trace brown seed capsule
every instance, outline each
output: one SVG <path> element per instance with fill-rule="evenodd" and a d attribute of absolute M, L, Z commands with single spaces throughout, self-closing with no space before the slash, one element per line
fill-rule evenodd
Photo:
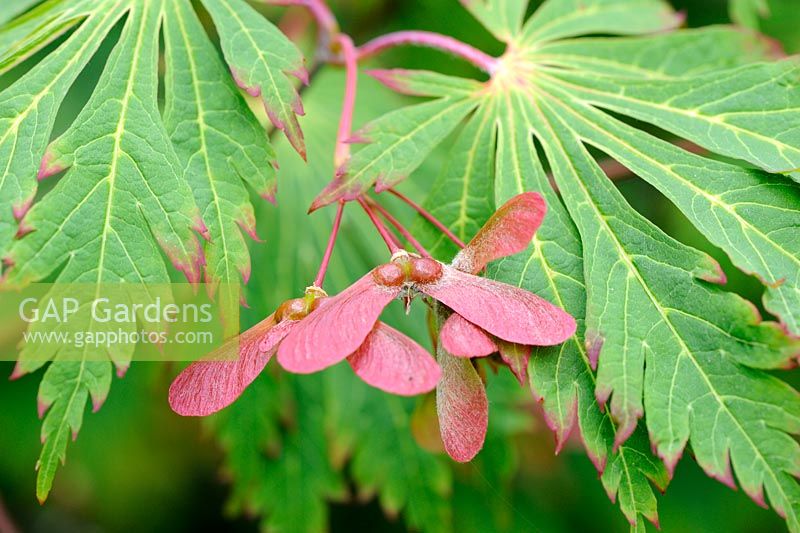
<path fill-rule="evenodd" d="M 305 298 L 298 298 L 285 301 L 278 308 L 275 313 L 275 320 L 279 323 L 285 320 L 299 320 L 305 317 L 308 313 L 307 304 Z"/>
<path fill-rule="evenodd" d="M 373 270 L 373 277 L 376 282 L 377 283 L 384 286 L 398 286 L 406 281 L 406 276 L 401 267 L 394 263 L 388 263 L 379 266 Z"/>
<path fill-rule="evenodd" d="M 442 267 L 440 263 L 433 259 L 429 258 L 413 258 L 411 264 L 411 269 L 410 276 L 411 280 L 417 283 L 429 283 L 434 282 L 440 279 L 442 275 Z"/>

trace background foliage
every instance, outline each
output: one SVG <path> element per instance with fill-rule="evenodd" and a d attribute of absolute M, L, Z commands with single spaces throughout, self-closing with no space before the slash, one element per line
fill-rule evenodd
<path fill-rule="evenodd" d="M 425 399 L 406 400 L 387 396 L 365 386 L 340 367 L 313 377 L 296 378 L 271 369 L 231 408 L 204 424 L 174 416 L 166 406 L 166 390 L 174 370 L 145 363 L 133 366 L 100 412 L 89 417 L 45 508 L 35 505 L 32 468 L 38 453 L 38 422 L 35 418 L 36 379 L 0 387 L 0 450 L 0 493 L 13 519 L 27 530 L 80 530 L 90 527 L 121 531 L 134 522 L 144 529 L 188 530 L 211 525 L 245 531 L 261 526 L 278 530 L 350 529 L 361 526 L 438 531 L 510 531 L 625 530 L 627 521 L 609 502 L 579 442 L 567 441 L 561 454 L 554 458 L 553 438 L 532 398 L 505 376 L 491 380 L 492 419 L 486 448 L 472 465 L 456 465 L 441 455 L 427 453 L 411 438 L 410 427 L 423 443 L 431 406 Z M 281 167 L 277 209 L 255 196 L 251 199 L 263 244 L 250 245 L 254 275 L 247 289 L 246 322 L 254 323 L 281 301 L 296 294 L 313 275 L 332 214 L 326 210 L 306 218 L 305 208 L 333 173 L 329 163 L 341 96 L 342 77 L 336 69 L 323 69 L 304 96 L 307 118 L 302 119 L 310 161 L 306 166 L 282 137 L 275 144 Z M 666 531 L 772 531 L 783 526 L 774 513 L 756 508 L 744 495 L 705 477 L 693 461 L 683 460 L 666 495 L 659 498 L 659 514 Z M 499 52 L 497 43 L 465 12 L 448 0 L 376 1 L 334 4 L 342 22 L 358 42 L 389 30 L 405 28 L 428 29 L 454 35 L 488 51 Z M 759 283 L 735 269 L 720 251 L 709 244 L 670 203 L 641 180 L 629 180 L 618 187 L 633 206 L 669 234 L 716 257 L 731 278 L 727 288 L 759 301 Z M 329 275 L 332 291 L 343 287 L 382 257 L 380 244 L 353 210 Z M 739 21 L 775 35 L 790 51 L 800 49 L 796 24 L 792 27 L 792 0 L 770 0 L 773 17 L 759 17 L 759 1 L 735 1 L 731 12 Z M 63 131 L 85 105 L 90 88 L 97 81 L 116 32 L 68 93 L 55 130 Z M 381 63 L 439 70 L 454 75 L 473 75 L 468 66 L 439 53 L 415 49 L 394 51 L 382 58 Z M 359 89 L 357 125 L 409 102 L 365 79 Z M 674 5 L 687 10 L 689 26 L 728 21 L 727 3 L 689 0 Z M 430 176 L 439 174 L 449 158 L 446 149 L 437 150 L 412 177 L 406 189 L 420 199 L 426 193 Z M 1 88 L 25 70 L 25 65 L 0 78 Z M 1 17 L 29 3 L 15 0 Z M 415 326 L 405 326 L 423 331 L 422 316 L 415 316 Z"/>

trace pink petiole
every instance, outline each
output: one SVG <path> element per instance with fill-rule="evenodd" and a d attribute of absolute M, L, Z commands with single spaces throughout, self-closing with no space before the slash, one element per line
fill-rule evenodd
<path fill-rule="evenodd" d="M 314 281 L 313 286 L 321 288 L 323 285 L 325 277 L 338 234 L 343 216 L 343 212 L 345 204 L 345 201 L 340 201 L 338 207 L 325 253 L 321 262 L 318 273 Z"/>
<path fill-rule="evenodd" d="M 369 202 L 371 207 L 373 208 L 390 224 L 423 256 L 428 258 L 432 257 L 430 253 L 413 236 L 408 229 L 404 227 L 400 221 L 398 220 L 382 206 L 376 202 L 370 200 Z"/>
<path fill-rule="evenodd" d="M 359 197 L 357 200 L 383 239 L 391 253 L 394 254 L 402 250 L 401 248 L 384 224 L 378 217 L 363 197 Z"/>
<path fill-rule="evenodd" d="M 455 234 L 434 216 L 418 204 L 408 197 L 396 190 L 392 188 L 387 190 L 408 205 L 432 224 L 451 240 L 456 245 L 461 248 L 465 248 L 465 243 L 458 238 Z"/>

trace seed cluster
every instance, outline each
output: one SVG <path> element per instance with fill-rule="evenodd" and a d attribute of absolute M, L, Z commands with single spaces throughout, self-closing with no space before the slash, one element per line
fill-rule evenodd
<path fill-rule="evenodd" d="M 443 272 L 442 265 L 436 260 L 429 258 L 414 257 L 406 255 L 402 255 L 394 258 L 391 262 L 381 265 L 373 270 L 373 277 L 376 283 L 385 286 L 394 287 L 402 285 L 406 283 L 430 283 L 438 281 L 441 277 Z"/>

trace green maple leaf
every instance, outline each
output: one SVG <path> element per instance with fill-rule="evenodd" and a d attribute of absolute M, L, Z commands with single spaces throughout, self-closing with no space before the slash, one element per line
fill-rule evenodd
<path fill-rule="evenodd" d="M 193 283 L 204 277 L 213 286 L 235 287 L 250 274 L 249 255 L 241 231 L 254 234 L 254 218 L 245 183 L 267 199 L 275 192 L 275 156 L 264 131 L 250 111 L 187 0 L 127 0 L 77 1 L 49 0 L 0 29 L 0 73 L 14 67 L 61 35 L 64 41 L 0 94 L 0 166 L 4 169 L 0 181 L 0 254 L 4 259 L 3 286 L 14 288 L 55 276 L 58 283 L 105 284 L 109 283 L 166 284 L 171 280 L 162 253 Z M 33 371 L 52 359 L 39 390 L 40 413 L 46 413 L 42 429 L 43 449 L 38 466 L 37 495 L 42 500 L 48 495 L 59 460 L 64 461 L 69 435 L 77 435 L 89 396 L 97 410 L 109 392 L 113 360 L 122 373 L 132 354 L 113 350 L 101 357 L 87 350 L 34 353 L 26 347 L 21 354 L 14 376 Z M 88 103 L 68 129 L 55 140 L 49 139 L 63 97 L 114 27 L 123 20 L 125 25 Z M 242 19 L 214 18 L 224 42 L 232 34 L 255 33 L 262 45 L 285 52 L 284 59 L 268 58 L 253 67 L 254 73 L 303 62 L 294 46 L 261 16 Z M 286 89 L 287 77 L 280 72 L 281 81 L 261 89 L 261 97 L 272 106 L 296 109 L 296 93 Z M 163 26 L 166 48 L 166 116 L 162 119 L 157 101 L 159 34 Z M 34 204 L 37 180 L 66 170 L 53 189 Z M 242 0 L 229 0 L 225 8 L 240 13 L 250 9 Z M 242 56 L 236 45 L 231 62 Z M 238 66 L 242 76 L 250 72 Z M 300 135 L 297 128 L 286 134 Z"/>
<path fill-rule="evenodd" d="M 549 0 L 525 22 L 523 3 L 511 0 L 463 2 L 495 36 L 509 45 L 487 82 L 469 92 L 468 82 L 426 72 L 382 71 L 376 76 L 394 90 L 434 98 L 373 122 L 365 128 L 372 143 L 356 152 L 345 167 L 346 188 L 339 175 L 322 195 L 326 201 L 376 185 L 381 190 L 383 176 L 392 176 L 391 185 L 408 175 L 434 147 L 426 144 L 410 159 L 397 139 L 413 139 L 424 115 L 408 126 L 388 118 L 470 102 L 470 111 L 425 133 L 427 139 L 444 139 L 463 124 L 427 203 L 433 213 L 467 241 L 500 203 L 525 189 L 544 193 L 550 209 L 529 251 L 489 269 L 497 278 L 529 288 L 585 320 L 576 337 L 559 347 L 542 350 L 530 362 L 531 383 L 561 443 L 576 425 L 610 495 L 617 494 L 624 512 L 632 524 L 641 526 L 640 515 L 656 521 L 656 502 L 647 480 L 663 488 L 687 441 L 705 472 L 733 486 L 733 473 L 744 490 L 760 503 L 763 490 L 793 530 L 800 530 L 800 492 L 795 478 L 800 450 L 791 436 L 799 431 L 800 402 L 794 389 L 764 371 L 793 364 L 799 347 L 783 330 L 800 333 L 800 243 L 794 236 L 800 220 L 800 187 L 790 179 L 800 164 L 800 92 L 796 60 L 765 62 L 770 46 L 748 32 L 722 27 L 647 35 L 676 27 L 680 18 L 662 1 L 603 0 L 587 1 Z M 784 326 L 762 321 L 749 303 L 712 285 L 725 281 L 719 266 L 708 256 L 676 242 L 635 212 L 605 177 L 586 146 L 601 150 L 659 189 L 741 269 L 755 274 L 766 283 L 765 307 L 782 320 Z M 625 122 L 607 111 L 648 122 L 716 153 L 744 162 L 740 166 L 693 154 Z M 430 242 L 439 255 L 453 254 L 453 246 L 440 237 Z M 668 469 L 650 453 L 639 420 L 645 413 L 650 442 Z M 561 196 L 550 188 L 546 167 L 551 170 Z M 623 34 L 629 37 L 580 37 L 587 34 Z M 598 412 L 595 397 L 610 407 Z"/>

